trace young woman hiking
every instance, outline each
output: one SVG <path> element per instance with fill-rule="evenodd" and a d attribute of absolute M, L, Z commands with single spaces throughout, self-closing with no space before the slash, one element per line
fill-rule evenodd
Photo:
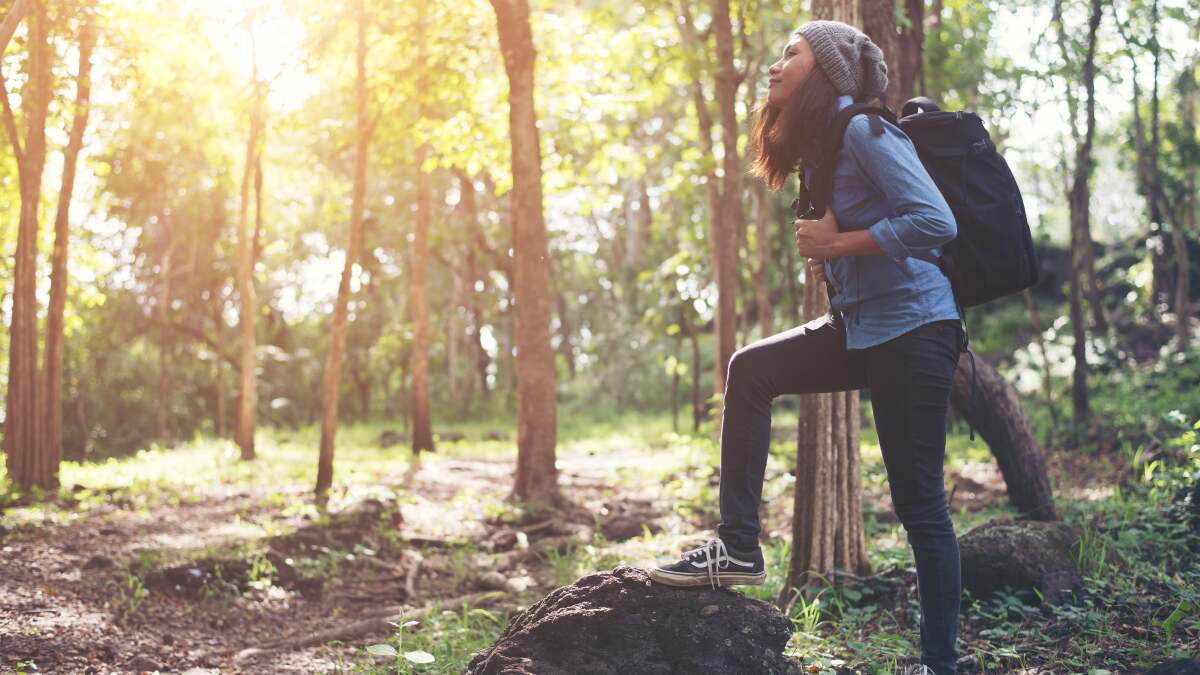
<path fill-rule="evenodd" d="M 964 335 L 950 284 L 935 262 L 942 246 L 957 236 L 956 222 L 950 208 L 918 158 L 911 140 L 897 127 L 882 118 L 883 134 L 874 133 L 866 115 L 856 115 L 849 123 L 834 168 L 830 204 L 821 220 L 795 220 L 796 247 L 813 275 L 832 284 L 832 310 L 825 316 L 737 349 L 728 365 L 721 426 L 720 522 L 716 538 L 649 572 L 655 581 L 676 586 L 761 584 L 765 578 L 758 513 L 770 437 L 772 400 L 780 395 L 868 389 L 895 513 L 903 525 L 915 559 L 921 610 L 920 633 L 922 670 L 942 675 L 955 672 L 957 623 L 961 590 L 959 551 L 942 479 L 949 395 Z M 810 177 L 826 124 L 836 112 L 856 101 L 879 99 L 887 87 L 887 69 L 880 50 L 862 31 L 838 21 L 811 21 L 794 32 L 771 68 L 768 99 L 756 108 L 752 136 L 758 151 L 752 172 L 778 191 L 798 167 Z"/>

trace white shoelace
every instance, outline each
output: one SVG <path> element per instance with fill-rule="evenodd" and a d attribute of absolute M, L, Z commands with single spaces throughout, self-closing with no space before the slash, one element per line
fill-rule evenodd
<path fill-rule="evenodd" d="M 682 557 L 689 561 L 693 556 L 703 552 L 705 556 L 705 564 L 710 586 L 714 589 L 720 585 L 720 569 L 729 567 L 729 554 L 723 541 L 719 538 L 706 542 L 703 546 L 683 552 Z M 712 556 L 714 548 L 716 556 Z"/>

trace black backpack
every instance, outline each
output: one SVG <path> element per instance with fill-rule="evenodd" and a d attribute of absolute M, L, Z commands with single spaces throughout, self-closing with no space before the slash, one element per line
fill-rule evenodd
<path fill-rule="evenodd" d="M 829 125 L 821 155 L 814 167 L 812 186 L 805 185 L 801 171 L 801 196 L 792 203 L 798 218 L 822 218 L 832 191 L 832 174 L 847 124 L 854 115 L 867 112 L 872 132 L 878 136 L 884 133 L 880 115 L 901 129 L 912 141 L 919 158 L 953 212 L 957 225 L 957 236 L 943 247 L 938 263 L 951 284 L 964 326 L 964 348 L 972 357 L 972 396 L 974 389 L 974 355 L 970 353 L 963 307 L 972 307 L 1029 288 L 1038 282 L 1039 268 L 1020 191 L 1008 165 L 996 149 L 980 118 L 970 111 L 944 112 L 930 99 L 918 96 L 905 103 L 899 121 L 889 109 L 855 102 L 839 112 Z"/>

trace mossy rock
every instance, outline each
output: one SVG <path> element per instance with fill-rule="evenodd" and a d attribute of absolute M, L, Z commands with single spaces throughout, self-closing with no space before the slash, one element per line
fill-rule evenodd
<path fill-rule="evenodd" d="M 975 598 L 986 598 L 1006 586 L 1016 590 L 1038 589 L 1046 602 L 1057 603 L 1069 592 L 1079 591 L 1083 584 L 1075 561 L 1081 533 L 1076 527 L 1060 522 L 998 520 L 986 523 L 963 534 L 959 539 L 963 587 Z"/>

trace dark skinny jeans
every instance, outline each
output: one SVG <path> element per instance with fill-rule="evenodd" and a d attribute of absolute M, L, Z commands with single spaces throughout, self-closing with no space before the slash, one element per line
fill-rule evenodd
<path fill-rule="evenodd" d="M 752 343 L 736 351 L 728 366 L 721 429 L 720 537 L 734 551 L 757 551 L 760 526 L 758 513 L 770 438 L 772 400 L 779 395 L 845 391 L 868 388 L 895 513 L 904 527 L 915 559 L 920 605 L 920 644 L 922 661 L 940 675 L 955 674 L 957 628 L 961 590 L 959 551 L 944 487 L 943 469 L 949 396 L 962 341 L 962 329 L 956 319 L 930 322 L 881 344 L 859 350 L 846 350 L 844 324 L 836 312 Z"/>

